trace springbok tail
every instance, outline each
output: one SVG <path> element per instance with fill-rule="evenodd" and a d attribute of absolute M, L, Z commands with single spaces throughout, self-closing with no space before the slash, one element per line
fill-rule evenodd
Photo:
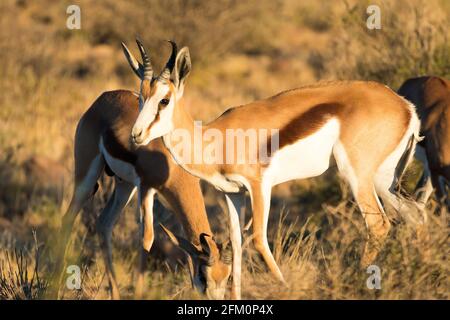
<path fill-rule="evenodd" d="M 423 140 L 425 138 L 420 136 L 420 121 L 415 111 L 414 105 L 410 104 L 412 111 L 412 117 L 408 131 L 406 133 L 409 137 L 405 150 L 397 165 L 395 173 L 397 185 L 396 186 L 396 191 L 400 193 L 401 182 L 408 166 L 411 163 L 414 156 L 417 143 Z M 397 195 L 402 202 L 402 206 L 399 210 L 400 215 L 404 217 L 406 221 L 411 223 L 416 226 L 420 226 L 427 222 L 427 216 L 423 206 L 419 204 L 413 199 L 409 199 L 398 194 Z"/>
<path fill-rule="evenodd" d="M 415 151 L 416 139 L 414 135 L 412 135 L 409 140 L 406 148 L 405 151 L 399 161 L 398 166 L 397 164 L 395 175 L 397 179 L 397 185 L 396 187 L 397 191 L 400 191 L 401 182 L 403 177 L 410 162 L 413 156 Z"/>
<path fill-rule="evenodd" d="M 401 181 L 405 173 L 408 166 L 411 162 L 414 156 L 415 151 L 417 143 L 423 140 L 425 138 L 420 136 L 420 121 L 415 111 L 415 106 L 408 102 L 411 108 L 411 116 L 412 116 L 409 128 L 407 132 L 410 136 L 405 151 L 400 159 L 398 164 L 396 168 L 396 172 L 395 173 L 397 181 L 397 192 L 400 188 Z"/>

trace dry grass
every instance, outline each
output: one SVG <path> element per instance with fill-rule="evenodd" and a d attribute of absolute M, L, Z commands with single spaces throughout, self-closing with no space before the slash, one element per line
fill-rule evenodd
<path fill-rule="evenodd" d="M 147 45 L 156 65 L 161 65 L 169 54 L 164 39 L 171 38 L 190 47 L 194 67 L 185 95 L 186 103 L 196 118 L 210 121 L 229 106 L 241 104 L 321 79 L 368 79 L 381 81 L 395 88 L 407 77 L 431 73 L 450 77 L 450 51 L 446 32 L 449 28 L 450 7 L 446 1 L 381 1 L 383 31 L 368 31 L 365 27 L 365 7 L 362 1 L 344 1 L 331 4 L 293 1 L 243 1 L 221 0 L 207 6 L 202 1 L 190 0 L 163 1 L 141 0 L 130 3 L 110 1 L 79 1 L 82 12 L 82 30 L 72 31 L 65 28 L 65 9 L 70 2 L 6 0 L 0 2 L 0 138 L 0 298 L 33 299 L 43 297 L 49 262 L 37 258 L 60 223 L 60 217 L 71 195 L 73 134 L 78 119 L 99 94 L 106 90 L 121 88 L 135 89 L 139 87 L 120 51 L 120 40 L 132 45 L 133 38 L 138 34 Z M 319 178 L 282 185 L 274 190 L 269 236 L 274 253 L 289 285 L 283 288 L 271 278 L 250 244 L 245 249 L 243 298 L 275 299 L 448 299 L 448 212 L 439 212 L 435 203 L 430 204 L 427 242 L 419 242 L 408 226 L 401 224 L 396 225 L 377 263 L 382 271 L 382 290 L 368 290 L 365 284 L 368 274 L 357 266 L 365 233 L 363 222 L 342 182 L 329 173 Z M 82 266 L 83 285 L 81 291 L 64 291 L 65 299 L 108 299 L 104 268 L 90 224 L 103 206 L 111 187 L 106 181 L 98 197 L 84 211 L 82 222 L 77 224 L 67 261 Z M 138 243 L 134 204 L 121 216 L 114 234 L 114 259 L 122 296 L 131 299 L 133 295 Z M 147 299 L 199 298 L 191 289 L 183 263 L 169 263 L 155 251 L 147 280 Z M 206 198 L 210 220 L 217 233 L 223 232 L 223 213 L 218 204 L 218 194 L 206 186 Z M 46 172 L 58 172 L 64 181 L 41 181 L 38 174 L 32 179 L 26 165 L 33 156 L 49 164 Z M 158 219 L 169 219 L 161 207 L 157 207 Z M 419 169 L 416 165 L 408 185 L 416 181 Z M 36 229 L 36 240 L 31 234 Z"/>
<path fill-rule="evenodd" d="M 329 206 L 300 223 L 299 219 L 284 211 L 272 213 L 273 222 L 269 231 L 274 255 L 289 285 L 285 287 L 274 280 L 250 244 L 246 240 L 243 267 L 243 298 L 248 299 L 448 299 L 449 285 L 448 240 L 448 224 L 445 211 L 437 215 L 431 214 L 427 229 L 428 238 L 423 240 L 417 238 L 414 230 L 404 224 L 398 224 L 392 231 L 381 255 L 374 263 L 381 268 L 381 290 L 367 289 L 366 282 L 369 275 L 359 265 L 359 258 L 365 237 L 364 223 L 358 211 L 347 200 L 335 206 Z M 35 260 L 29 255 L 12 255 L 15 249 L 9 249 L 0 258 L 0 284 L 9 284 L 0 290 L 1 298 L 26 299 L 42 297 L 45 286 L 45 265 L 39 268 L 26 265 Z M 82 289 L 78 291 L 64 290 L 64 299 L 108 299 L 108 293 L 102 260 L 97 252 L 89 265 L 82 257 L 86 247 L 86 233 L 80 225 L 71 247 L 67 264 L 77 263 L 82 266 Z M 147 289 L 144 299 L 197 299 L 202 297 L 192 291 L 187 271 L 181 264 L 172 269 L 162 261 L 153 264 L 147 278 Z M 118 228 L 127 232 L 114 233 L 114 259 L 123 299 L 134 299 L 134 281 L 137 262 L 137 238 L 129 234 L 136 230 L 136 225 L 122 216 Z M 42 280 L 35 281 L 26 274 L 27 270 L 35 279 L 39 273 Z M 430 212 L 436 209 L 435 203 L 431 203 Z"/>

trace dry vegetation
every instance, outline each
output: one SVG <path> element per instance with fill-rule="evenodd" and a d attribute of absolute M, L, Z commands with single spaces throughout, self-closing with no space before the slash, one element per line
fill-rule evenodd
<path fill-rule="evenodd" d="M 450 8 L 449 1 L 376 1 L 382 9 L 382 30 L 369 31 L 365 27 L 367 1 L 305 2 L 290 0 L 237 1 L 231 0 L 208 1 L 190 0 L 139 0 L 131 2 L 78 0 L 82 13 L 82 30 L 71 31 L 65 27 L 66 9 L 72 1 L 51 1 L 5 0 L 0 2 L 0 216 L 0 299 L 40 299 L 45 291 L 48 263 L 39 258 L 46 249 L 47 240 L 59 225 L 61 215 L 71 195 L 72 154 L 74 130 L 79 117 L 102 91 L 120 88 L 137 89 L 138 85 L 120 51 L 120 40 L 131 44 L 136 35 L 140 35 L 158 65 L 169 53 L 168 45 L 161 40 L 170 38 L 190 47 L 194 68 L 184 97 L 196 118 L 210 120 L 228 107 L 271 95 L 279 91 L 323 79 L 373 79 L 397 88 L 405 78 L 432 73 L 450 78 L 450 43 L 448 39 Z M 274 191 L 269 240 L 289 286 L 287 290 L 271 278 L 249 243 L 245 246 L 243 297 L 261 299 L 449 299 L 448 212 L 441 211 L 434 200 L 429 205 L 428 239 L 419 241 L 409 227 L 398 221 L 377 263 L 382 269 L 382 290 L 369 290 L 366 286 L 367 274 L 357 266 L 365 233 L 364 225 L 345 187 L 331 169 L 324 177 L 279 186 Z M 83 285 L 80 291 L 66 291 L 64 297 L 76 299 L 104 299 L 108 297 L 102 262 L 92 228 L 92 221 L 103 206 L 112 185 L 105 179 L 99 194 L 84 210 L 82 222 L 77 224 L 70 248 L 69 261 L 83 265 Z M 158 244 L 154 247 L 146 299 L 199 298 L 191 291 L 188 275 L 182 264 L 167 259 L 158 247 L 163 247 L 164 237 L 158 233 Z M 132 298 L 138 243 L 134 204 L 120 218 L 114 234 L 114 260 L 123 298 Z M 218 222 L 224 219 L 217 194 L 205 185 L 206 200 L 213 229 L 220 233 L 224 227 Z M 418 175 L 419 165 L 410 171 L 406 187 L 410 190 Z M 173 220 L 170 213 L 157 205 L 157 219 Z"/>

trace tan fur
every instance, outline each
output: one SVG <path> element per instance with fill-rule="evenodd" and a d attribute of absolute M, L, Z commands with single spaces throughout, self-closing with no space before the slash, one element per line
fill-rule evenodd
<path fill-rule="evenodd" d="M 145 79 L 144 79 L 141 84 L 141 94 L 144 101 L 151 98 L 154 94 L 156 92 L 157 86 L 155 85 L 152 86 L 151 80 Z"/>

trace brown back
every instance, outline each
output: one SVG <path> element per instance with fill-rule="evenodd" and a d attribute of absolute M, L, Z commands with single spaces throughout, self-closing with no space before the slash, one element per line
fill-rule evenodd
<path fill-rule="evenodd" d="M 426 139 L 421 143 L 426 149 L 427 155 L 430 165 L 430 169 L 450 179 L 450 81 L 441 77 L 429 76 L 407 79 L 397 92 L 416 105 L 419 116 L 421 120 L 421 130 Z"/>

